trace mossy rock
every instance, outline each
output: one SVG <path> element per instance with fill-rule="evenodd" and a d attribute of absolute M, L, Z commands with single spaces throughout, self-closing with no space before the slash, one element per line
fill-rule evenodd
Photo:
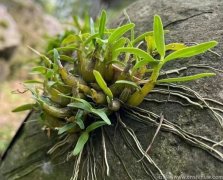
<path fill-rule="evenodd" d="M 219 69 L 216 77 L 198 80 L 192 83 L 187 83 L 186 86 L 190 87 L 196 91 L 204 97 L 209 97 L 222 102 L 223 100 L 223 86 L 222 82 L 223 76 L 222 70 L 223 64 L 222 57 L 223 41 L 222 36 L 223 24 L 221 23 L 223 19 L 223 1 L 217 0 L 198 0 L 191 2 L 180 0 L 173 0 L 169 1 L 159 0 L 142 0 L 133 4 L 126 10 L 131 20 L 136 24 L 137 34 L 147 31 L 152 29 L 152 22 L 154 14 L 158 14 L 162 17 L 164 25 L 171 32 L 166 35 L 168 42 L 202 42 L 210 40 L 216 40 L 220 43 L 214 50 L 218 55 L 208 52 L 202 55 L 180 61 L 176 61 L 166 66 L 166 69 L 170 69 L 185 66 L 191 66 L 188 70 L 184 71 L 184 75 L 199 72 L 201 68 L 194 67 L 194 64 L 206 64 L 214 68 Z M 48 138 L 37 121 L 33 121 L 38 117 L 38 114 L 32 114 L 27 120 L 15 137 L 3 159 L 1 166 L 1 179 L 39 179 L 44 180 L 59 179 L 69 179 L 72 175 L 74 167 L 74 159 L 66 161 L 68 149 L 72 150 L 73 147 L 68 143 L 51 156 L 46 154 L 50 147 L 58 141 L 53 134 Z M 158 179 L 162 179 L 157 169 L 149 163 L 143 164 L 145 157 L 142 161 L 138 161 L 142 156 L 138 151 L 134 152 L 137 148 L 132 138 L 127 135 L 127 141 L 124 137 L 128 134 L 126 129 L 119 123 L 115 127 L 115 117 L 112 117 L 114 126 L 104 127 L 105 143 L 107 152 L 107 159 L 110 169 L 109 176 L 106 176 L 106 164 L 104 160 L 104 154 L 102 146 L 102 132 L 99 130 L 93 134 L 91 139 L 82 155 L 83 159 L 80 163 L 81 168 L 80 173 L 80 178 L 93 179 L 97 176 L 97 179 L 115 179 L 119 180 L 128 179 L 153 179 L 152 174 Z M 172 179 L 173 176 L 184 177 L 189 176 L 207 179 L 223 176 L 223 161 L 212 156 L 207 152 L 197 147 L 192 143 L 186 142 L 182 137 L 167 130 L 161 128 L 161 130 L 156 138 L 152 147 L 149 152 L 150 156 L 160 169 L 161 169 L 168 179 Z M 170 101 L 166 103 L 152 102 L 145 101 L 140 107 L 158 114 L 162 113 L 166 119 L 188 132 L 194 134 L 206 137 L 218 142 L 223 139 L 223 133 L 218 121 L 217 122 L 206 108 L 201 108 L 195 105 L 190 105 L 182 106 L 181 104 Z M 153 137 L 157 127 L 152 124 L 148 125 L 136 121 L 137 118 L 128 114 L 125 110 L 121 110 L 120 113 L 123 122 L 132 129 L 144 149 L 146 149 Z M 156 93 L 152 93 L 149 98 L 161 101 L 166 100 L 169 96 Z M 127 21 L 125 16 L 122 15 L 113 25 L 122 24 Z M 170 94 L 171 100 L 178 101 L 183 99 Z M 91 162 L 95 162 L 97 167 L 87 166 Z M 185 99 L 181 102 L 185 104 L 188 103 Z M 133 149 L 128 145 L 132 144 Z M 219 151 L 223 152 L 220 146 Z M 207 69 L 203 66 L 202 70 Z M 138 116 L 143 115 L 141 112 Z M 153 173 L 149 173 L 150 169 Z"/>

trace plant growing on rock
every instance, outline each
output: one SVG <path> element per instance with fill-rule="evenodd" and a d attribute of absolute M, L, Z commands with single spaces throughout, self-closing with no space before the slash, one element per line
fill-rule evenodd
<path fill-rule="evenodd" d="M 147 115 L 153 113 L 137 107 L 146 97 L 157 85 L 170 86 L 174 86 L 172 83 L 191 81 L 201 78 L 213 76 L 216 73 L 208 72 L 186 76 L 173 76 L 170 78 L 162 78 L 162 71 L 164 66 L 171 61 L 178 60 L 191 57 L 205 52 L 217 45 L 217 41 L 212 41 L 190 46 L 180 43 L 165 44 L 164 34 L 168 32 L 163 30 L 161 18 L 157 15 L 154 16 L 153 31 L 147 32 L 135 38 L 134 31 L 134 23 L 129 23 L 114 29 L 110 29 L 106 27 L 106 12 L 102 11 L 99 23 L 95 25 L 91 19 L 89 23 L 89 32 L 71 33 L 66 34 L 60 42 L 55 48 L 48 51 L 45 55 L 35 51 L 43 59 L 43 64 L 32 69 L 32 71 L 42 75 L 42 81 L 36 80 L 29 80 L 25 82 L 27 88 L 31 91 L 36 102 L 35 104 L 28 104 L 18 107 L 13 111 L 16 112 L 31 109 L 40 112 L 42 122 L 48 129 L 57 131 L 60 136 L 75 134 L 77 138 L 75 142 L 72 154 L 76 156 L 80 157 L 84 147 L 90 137 L 91 133 L 102 126 L 114 124 L 110 117 L 114 114 L 123 127 L 127 127 L 120 117 L 119 111 L 123 110 L 127 113 L 131 114 L 138 122 L 151 123 L 158 125 L 157 133 L 161 127 L 167 129 L 184 138 L 191 143 L 207 151 L 214 156 L 222 160 L 223 156 L 220 152 L 207 145 L 190 134 L 182 130 L 177 126 L 169 122 L 161 115 L 160 116 L 153 114 L 151 119 Z M 206 107 L 213 110 L 206 102 L 191 89 L 181 86 L 182 90 L 193 93 Z M 214 113 L 222 127 L 222 118 L 216 111 Z M 189 102 L 200 107 L 204 105 L 189 100 Z M 146 151 L 142 151 L 139 146 L 140 153 L 147 158 Z M 125 34 L 131 30 L 131 38 L 126 37 Z M 131 137 L 135 137 L 134 133 L 127 129 Z M 55 146 L 48 152 L 51 153 L 59 146 Z M 146 50 L 141 48 L 143 42 L 145 42 Z M 157 118 L 160 118 L 160 123 L 155 122 Z"/>

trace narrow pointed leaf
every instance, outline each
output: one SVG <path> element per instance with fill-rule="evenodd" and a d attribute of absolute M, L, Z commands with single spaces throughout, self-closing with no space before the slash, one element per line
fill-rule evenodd
<path fill-rule="evenodd" d="M 53 50 L 54 56 L 54 63 L 58 61 L 59 59 L 60 61 L 60 56 L 57 50 L 57 49 L 54 48 Z"/>
<path fill-rule="evenodd" d="M 142 34 L 136 38 L 134 38 L 136 39 L 132 41 L 132 44 L 133 46 L 137 43 L 144 40 L 146 38 L 144 37 L 151 36 L 153 35 L 153 31 L 148 31 L 150 32 L 147 32 L 143 34 Z"/>
<path fill-rule="evenodd" d="M 78 140 L 76 145 L 73 151 L 73 155 L 75 156 L 81 152 L 83 150 L 84 146 L 88 140 L 89 138 L 89 133 L 87 132 L 83 132 L 85 133 L 82 133 Z"/>
<path fill-rule="evenodd" d="M 80 42 L 81 40 L 79 36 L 77 35 L 69 34 L 71 35 L 69 35 L 63 40 L 61 44 L 62 46 L 73 43 Z"/>
<path fill-rule="evenodd" d="M 85 110 L 85 111 L 90 112 L 91 112 L 92 107 L 91 104 L 83 99 L 77 98 L 72 98 L 73 99 L 77 101 L 78 102 L 73 102 L 67 105 L 68 107 L 72 107 Z M 63 96 L 65 97 L 69 97 L 70 98 L 69 96 Z"/>
<path fill-rule="evenodd" d="M 157 50 L 161 57 L 164 57 L 165 55 L 165 42 L 164 35 L 163 26 L 160 16 L 156 15 L 154 17 L 153 29 L 154 31 L 154 37 L 156 45 Z"/>
<path fill-rule="evenodd" d="M 96 38 L 99 37 L 99 33 L 95 33 L 97 34 L 94 34 L 89 37 L 84 41 L 83 45 L 86 45 Z"/>
<path fill-rule="evenodd" d="M 113 96 L 113 95 L 111 91 L 107 86 L 106 82 L 105 81 L 101 75 L 100 72 L 99 72 L 95 70 L 93 70 L 93 73 L 96 80 L 101 89 L 103 90 L 105 94 L 109 96 L 109 98 L 111 98 L 112 100 Z"/>
<path fill-rule="evenodd" d="M 135 82 L 124 80 L 119 80 L 114 83 L 116 84 L 122 84 L 127 85 L 133 87 L 137 89 L 141 89 L 140 88 Z"/>
<path fill-rule="evenodd" d="M 156 65 L 159 61 L 158 60 L 154 62 L 151 63 L 151 61 L 149 61 L 146 59 L 142 60 L 141 60 L 136 63 L 133 67 L 133 70 L 135 70 L 139 68 L 143 67 L 149 64 L 155 64 L 156 62 Z"/>
<path fill-rule="evenodd" d="M 38 80 L 27 80 L 23 82 L 26 84 L 42 84 L 44 83 Z"/>
<path fill-rule="evenodd" d="M 106 21 L 107 17 L 106 16 L 106 12 L 104 10 L 101 12 L 101 16 L 99 26 L 99 32 L 100 38 L 103 38 L 105 29 Z"/>
<path fill-rule="evenodd" d="M 112 44 L 117 40 L 124 34 L 131 29 L 134 28 L 135 25 L 132 23 L 128 24 L 122 26 L 118 28 L 113 32 L 112 33 L 109 37 L 108 39 L 108 43 Z"/>
<path fill-rule="evenodd" d="M 114 43 L 112 47 L 112 59 L 116 59 L 118 54 L 115 52 L 116 49 L 124 47 L 126 43 L 127 39 L 123 37 L 121 38 Z"/>
<path fill-rule="evenodd" d="M 73 97 L 62 94 L 59 94 L 60 96 L 72 99 L 76 101 L 76 102 L 71 103 L 66 106 L 74 107 L 78 107 L 79 104 L 82 110 L 83 109 L 89 112 L 90 112 L 92 108 L 91 104 L 87 101 L 83 99 Z M 80 105 L 81 104 L 83 105 Z"/>
<path fill-rule="evenodd" d="M 48 69 L 46 75 L 47 78 L 52 78 L 54 74 L 54 71 L 52 69 Z"/>
<path fill-rule="evenodd" d="M 34 109 L 32 108 L 36 105 L 34 104 L 24 104 L 26 105 L 22 105 L 12 110 L 12 112 L 18 112 Z"/>
<path fill-rule="evenodd" d="M 151 54 L 152 54 L 156 47 L 156 44 L 153 36 L 147 36 L 146 35 L 145 40 L 147 44 L 147 51 Z"/>
<path fill-rule="evenodd" d="M 43 66 L 37 66 L 32 68 L 32 72 L 36 72 L 40 74 L 45 74 L 47 72 L 47 68 Z"/>
<path fill-rule="evenodd" d="M 81 31 L 84 32 L 89 32 L 90 28 L 90 17 L 88 13 L 86 11 L 84 14 L 84 21 L 83 26 Z"/>
<path fill-rule="evenodd" d="M 94 20 L 91 18 L 90 19 L 90 28 L 91 34 L 95 34 Z"/>
<path fill-rule="evenodd" d="M 191 81 L 202 78 L 207 77 L 215 76 L 217 74 L 213 73 L 201 73 L 199 74 L 188 76 L 183 77 L 171 78 L 158 80 L 156 83 L 158 84 L 159 83 L 167 83 L 182 82 Z"/>
<path fill-rule="evenodd" d="M 96 122 L 95 122 L 90 125 L 86 128 L 86 132 L 90 133 L 92 131 L 102 126 L 106 125 L 108 124 L 103 121 L 98 121 Z"/>
<path fill-rule="evenodd" d="M 139 61 L 133 66 L 133 70 L 135 70 L 142 67 L 146 66 L 149 62 L 148 61 L 144 59 L 144 60 Z"/>
<path fill-rule="evenodd" d="M 141 58 L 145 59 L 149 62 L 156 63 L 157 61 L 150 55 L 146 52 L 140 49 L 132 47 L 123 47 L 125 48 L 120 48 L 115 51 L 115 53 L 116 55 L 121 53 L 122 52 L 130 53 L 135 55 Z"/>
<path fill-rule="evenodd" d="M 55 49 L 59 52 L 64 51 L 65 52 L 66 51 L 79 50 L 77 47 L 77 45 L 67 45 L 69 46 L 60 47 Z M 51 50 L 47 52 L 49 53 L 47 54 L 51 54 L 55 51 Z"/>
<path fill-rule="evenodd" d="M 132 41 L 132 44 L 133 46 L 137 43 L 144 40 L 146 36 L 153 36 L 154 34 L 154 32 L 152 31 L 148 31 L 150 32 L 147 32 L 143 34 L 142 34 L 136 38 L 134 39 L 136 40 Z M 164 33 L 168 33 L 169 31 L 168 30 L 164 30 Z"/>
<path fill-rule="evenodd" d="M 36 54 L 42 58 L 47 66 L 50 66 L 52 63 L 50 59 L 46 56 L 40 53 L 36 50 L 32 48 L 29 46 L 27 47 L 34 52 Z"/>
<path fill-rule="evenodd" d="M 121 38 L 114 43 L 112 47 L 112 49 L 113 51 L 119 48 L 125 47 L 124 46 L 126 43 L 127 39 L 123 37 Z"/>
<path fill-rule="evenodd" d="M 201 43 L 201 44 L 189 47 L 184 48 L 180 50 L 174 52 L 169 55 L 165 58 L 165 62 L 179 58 L 184 58 L 193 56 L 203 53 L 211 48 L 212 48 L 217 45 L 217 42 L 215 41 L 211 41 L 209 42 Z"/>
<path fill-rule="evenodd" d="M 89 108 L 89 107 L 84 104 L 80 102 L 74 102 L 69 104 L 66 106 L 78 109 L 81 109 L 86 111 L 89 112 L 92 110 L 90 109 Z"/>
<path fill-rule="evenodd" d="M 60 60 L 72 63 L 74 63 L 75 60 L 71 57 L 69 56 L 64 55 L 60 55 Z"/>
<path fill-rule="evenodd" d="M 92 109 L 92 113 L 93 113 L 100 117 L 106 124 L 110 125 L 111 123 L 111 122 L 106 113 L 105 114 L 105 109 Z"/>
<path fill-rule="evenodd" d="M 76 28 L 77 26 L 78 30 L 79 30 L 83 29 L 81 28 L 81 24 L 79 22 L 78 16 L 73 16 L 73 21 Z"/>
<path fill-rule="evenodd" d="M 185 44 L 181 43 L 173 43 L 166 45 L 166 51 L 170 50 L 177 51 L 187 47 Z"/>
<path fill-rule="evenodd" d="M 58 130 L 58 135 L 63 134 L 63 133 L 68 131 L 72 129 L 72 128 L 76 126 L 74 125 L 76 124 L 70 123 L 63 126 L 64 127 L 57 128 Z"/>
<path fill-rule="evenodd" d="M 77 120 L 76 118 L 76 124 L 79 124 L 77 125 L 81 128 L 79 129 L 84 129 L 85 128 L 84 123 L 82 120 L 83 119 L 78 118 Z"/>
<path fill-rule="evenodd" d="M 82 119 L 83 118 L 83 114 L 84 114 L 82 110 L 78 110 L 77 115 L 76 113 L 75 120 L 76 124 L 78 124 L 81 129 L 84 129 L 85 127 L 84 123 Z"/>

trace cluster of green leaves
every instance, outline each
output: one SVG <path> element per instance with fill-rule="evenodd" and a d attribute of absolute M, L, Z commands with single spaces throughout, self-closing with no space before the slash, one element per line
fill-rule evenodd
<path fill-rule="evenodd" d="M 26 81 L 25 84 L 35 84 L 30 89 L 36 100 L 36 104 L 30 104 L 19 107 L 13 111 L 19 111 L 34 108 L 41 111 L 43 123 L 52 129 L 57 129 L 59 134 L 72 133 L 76 133 L 80 135 L 72 154 L 76 155 L 82 150 L 89 137 L 89 133 L 102 126 L 111 124 L 108 117 L 113 111 L 118 111 L 121 105 L 126 104 L 133 106 L 137 106 L 142 102 L 144 98 L 154 87 L 157 83 L 166 83 L 190 81 L 195 79 L 216 75 L 213 73 L 204 73 L 188 76 L 163 79 L 159 79 L 160 71 L 165 64 L 173 60 L 191 57 L 202 53 L 215 46 L 218 42 L 212 41 L 189 47 L 181 43 L 172 43 L 166 45 L 164 35 L 167 31 L 164 31 L 161 19 L 157 14 L 154 17 L 153 31 L 147 32 L 135 38 L 134 31 L 135 26 L 132 22 L 111 30 L 106 27 L 106 12 L 102 11 L 100 19 L 96 25 L 92 19 L 88 18 L 82 28 L 75 19 L 76 26 L 80 26 L 78 33 L 70 32 L 61 38 L 53 48 L 49 50 L 47 54 L 41 54 L 33 49 L 42 59 L 44 63 L 40 66 L 34 67 L 32 71 L 42 75 L 43 81 L 36 80 Z M 43 95 L 39 94 L 39 84 L 43 85 Z M 146 43 L 147 50 L 140 49 L 142 42 Z M 131 33 L 131 38 L 124 36 L 129 30 Z M 146 80 L 143 85 L 142 80 Z"/>

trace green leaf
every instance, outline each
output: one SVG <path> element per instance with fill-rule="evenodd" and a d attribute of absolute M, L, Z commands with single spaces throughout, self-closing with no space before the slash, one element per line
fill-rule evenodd
<path fill-rule="evenodd" d="M 91 18 L 90 19 L 90 28 L 91 34 L 95 34 L 94 20 Z"/>
<path fill-rule="evenodd" d="M 82 29 L 80 24 L 79 21 L 78 16 L 73 16 L 73 19 L 74 25 L 77 29 L 78 28 L 79 31 L 81 31 L 81 29 Z"/>
<path fill-rule="evenodd" d="M 54 74 L 54 71 L 52 69 L 48 69 L 46 75 L 47 78 L 52 78 Z"/>
<path fill-rule="evenodd" d="M 78 109 L 80 108 L 87 111 L 87 112 L 91 112 L 92 107 L 90 103 L 87 101 L 83 99 L 77 98 L 76 98 L 62 94 L 59 94 L 60 96 L 69 98 L 74 100 L 78 102 L 74 102 L 67 105 L 69 107 L 79 108 Z"/>
<path fill-rule="evenodd" d="M 98 128 L 107 124 L 108 123 L 106 123 L 103 121 L 99 121 L 95 122 L 91 124 L 86 128 L 86 132 L 90 133 L 92 131 Z"/>
<path fill-rule="evenodd" d="M 76 119 L 76 123 L 80 128 L 81 129 L 83 130 L 85 128 L 83 120 L 81 118 L 77 118 L 79 119 Z"/>
<path fill-rule="evenodd" d="M 89 138 L 89 133 L 87 132 L 83 132 L 79 138 L 75 147 L 73 151 L 73 155 L 75 156 L 81 152 L 83 150 L 84 146 L 88 140 Z"/>
<path fill-rule="evenodd" d="M 89 25 L 90 21 L 90 17 L 88 13 L 86 11 L 84 14 L 84 26 L 83 26 L 81 31 L 84 32 L 89 32 L 90 28 L 90 23 Z"/>
<path fill-rule="evenodd" d="M 119 80 L 114 83 L 116 84 L 122 84 L 131 86 L 137 89 L 141 89 L 140 88 L 135 82 L 124 80 Z"/>
<path fill-rule="evenodd" d="M 152 62 L 150 61 L 149 61 L 145 59 L 143 60 L 141 60 L 136 63 L 133 67 L 133 70 L 135 70 L 142 67 L 147 65 L 148 64 Z M 156 61 L 157 64 L 159 61 Z"/>
<path fill-rule="evenodd" d="M 119 55 L 115 53 L 115 51 L 116 49 L 124 47 L 124 46 L 126 43 L 127 39 L 123 37 L 121 38 L 114 43 L 111 49 L 112 49 L 112 59 L 116 59 L 117 56 L 114 55 Z"/>
<path fill-rule="evenodd" d="M 84 110 L 88 112 L 90 111 L 90 110 L 87 105 L 86 107 L 83 103 L 79 102 L 74 102 L 69 104 L 66 106 L 70 107 Z"/>
<path fill-rule="evenodd" d="M 106 64 L 117 64 L 121 65 L 125 67 L 127 65 L 125 63 L 117 60 L 114 60 L 106 62 Z"/>
<path fill-rule="evenodd" d="M 91 108 L 92 108 L 91 104 L 87 101 L 83 99 L 79 98 L 71 98 L 79 102 L 84 104 L 86 107 Z"/>
<path fill-rule="evenodd" d="M 153 29 L 154 31 L 154 37 L 157 50 L 161 57 L 164 57 L 165 55 L 165 42 L 164 35 L 163 26 L 160 16 L 156 15 L 154 17 Z"/>
<path fill-rule="evenodd" d="M 135 55 L 146 60 L 147 60 L 148 64 L 149 62 L 153 63 L 157 63 L 159 61 L 157 61 L 150 55 L 146 52 L 140 49 L 132 47 L 123 47 L 125 48 L 120 48 L 116 50 L 115 54 L 120 54 L 122 52 L 130 53 Z"/>
<path fill-rule="evenodd" d="M 120 48 L 125 46 L 124 45 L 126 44 L 127 39 L 123 37 L 121 38 L 114 43 L 112 47 L 112 51 L 113 50 Z"/>
<path fill-rule="evenodd" d="M 104 40 L 100 38 L 96 38 L 96 42 L 101 46 L 104 46 L 102 45 L 107 44 L 108 41 L 106 40 L 108 39 Z"/>
<path fill-rule="evenodd" d="M 172 78 L 157 80 L 156 84 L 157 82 L 157 84 L 160 83 L 166 83 L 181 82 L 192 81 L 198 79 L 206 77 L 214 76 L 217 74 L 213 73 L 199 73 L 201 74 L 197 74 L 195 75 L 182 77 Z"/>
<path fill-rule="evenodd" d="M 135 25 L 133 23 L 129 23 L 129 24 L 124 25 L 118 28 L 113 32 L 112 33 L 109 37 L 108 39 L 108 43 L 112 44 L 117 40 L 124 34 L 131 29 L 134 28 Z"/>
<path fill-rule="evenodd" d="M 85 127 L 83 120 L 82 121 L 83 115 L 83 111 L 82 110 L 78 110 L 78 111 L 75 117 L 75 123 L 78 124 L 81 129 L 84 129 Z"/>
<path fill-rule="evenodd" d="M 166 45 L 166 51 L 170 50 L 177 51 L 187 47 L 185 44 L 181 43 L 173 43 Z"/>
<path fill-rule="evenodd" d="M 57 50 L 57 49 L 54 48 L 53 50 L 54 56 L 54 63 L 58 61 L 59 59 L 60 61 L 60 56 Z"/>
<path fill-rule="evenodd" d="M 105 114 L 105 109 L 92 109 L 92 113 L 93 113 L 99 116 L 106 124 L 110 125 L 111 123 L 111 122 L 106 113 Z"/>
<path fill-rule="evenodd" d="M 49 88 L 58 83 L 54 81 L 47 81 L 47 85 Z"/>
<path fill-rule="evenodd" d="M 75 60 L 71 57 L 64 55 L 60 55 L 60 60 L 66 61 L 67 62 L 74 63 Z"/>
<path fill-rule="evenodd" d="M 91 106 L 89 106 L 89 103 L 75 102 L 69 104 L 66 106 L 71 107 L 84 110 L 88 112 L 91 112 Z"/>
<path fill-rule="evenodd" d="M 29 46 L 27 47 L 34 52 L 36 54 L 42 58 L 47 66 L 50 66 L 52 63 L 50 59 L 46 56 L 40 53 L 36 50 L 32 48 Z"/>
<path fill-rule="evenodd" d="M 110 99 L 113 99 L 113 95 L 111 91 L 107 86 L 106 82 L 105 81 L 100 73 L 101 72 L 99 72 L 95 70 L 93 70 L 93 73 L 96 80 L 101 89 L 103 90 L 105 94 L 109 96 Z"/>
<path fill-rule="evenodd" d="M 166 62 L 167 62 L 174 59 L 180 58 L 184 58 L 193 56 L 203 53 L 213 47 L 217 45 L 218 43 L 215 41 L 212 41 L 203 43 L 197 45 L 184 48 L 174 52 L 167 56 L 164 60 Z"/>
<path fill-rule="evenodd" d="M 85 45 L 85 46 L 97 37 L 99 37 L 99 33 L 95 33 L 97 34 L 94 34 L 89 37 L 84 41 L 83 45 Z"/>
<path fill-rule="evenodd" d="M 153 36 L 147 36 L 146 35 L 145 40 L 147 44 L 147 50 L 151 55 L 153 52 L 156 48 L 156 46 L 155 41 Z"/>
<path fill-rule="evenodd" d="M 104 10 L 101 12 L 101 16 L 99 26 L 99 32 L 100 38 L 102 38 L 103 39 L 105 28 L 107 16 L 105 11 Z"/>
<path fill-rule="evenodd" d="M 59 135 L 70 130 L 74 127 L 75 127 L 75 124 L 71 123 L 67 124 L 64 126 L 56 129 L 58 129 L 58 135 Z"/>
<path fill-rule="evenodd" d="M 27 80 L 23 82 L 26 84 L 42 84 L 44 83 L 38 80 Z"/>
<path fill-rule="evenodd" d="M 137 43 L 144 40 L 146 36 L 153 36 L 154 32 L 152 31 L 148 31 L 150 32 L 147 32 L 139 36 L 133 41 L 132 42 L 133 47 L 136 43 Z M 168 30 L 164 30 L 164 33 L 168 33 L 169 31 Z"/>
<path fill-rule="evenodd" d="M 55 49 L 59 52 L 62 51 L 66 52 L 65 51 L 80 50 L 77 48 L 77 45 L 70 45 L 66 46 L 57 48 Z M 49 53 L 47 54 L 51 54 L 55 51 L 51 50 L 47 52 Z"/>
<path fill-rule="evenodd" d="M 105 109 L 94 109 L 91 105 L 90 103 L 83 99 L 77 98 L 72 97 L 61 94 L 61 96 L 70 98 L 75 100 L 79 102 L 74 102 L 67 105 L 69 107 L 73 107 L 79 109 L 81 109 L 94 114 L 100 117 L 108 124 L 112 124 L 111 123 L 105 112 L 107 110 Z"/>
<path fill-rule="evenodd" d="M 34 72 L 36 72 L 40 74 L 45 74 L 47 72 L 47 68 L 43 66 L 35 66 L 37 67 L 33 67 L 31 71 Z"/>
<path fill-rule="evenodd" d="M 18 112 L 34 109 L 32 108 L 36 105 L 34 104 L 24 104 L 26 105 L 22 105 L 12 110 L 12 112 Z"/>
<path fill-rule="evenodd" d="M 69 34 L 71 35 L 69 35 L 62 41 L 61 46 L 62 46 L 73 43 L 78 42 L 82 41 L 81 40 L 79 36 L 77 35 Z"/>

